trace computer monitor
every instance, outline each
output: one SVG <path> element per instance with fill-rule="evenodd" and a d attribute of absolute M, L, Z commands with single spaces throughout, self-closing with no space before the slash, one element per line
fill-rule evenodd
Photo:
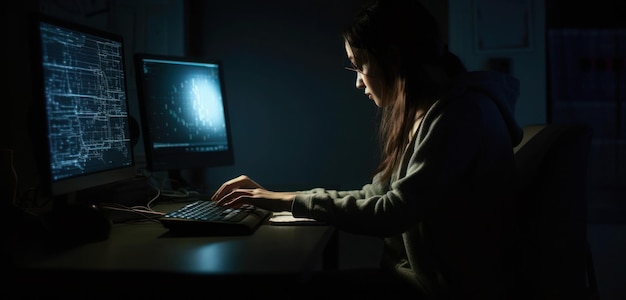
<path fill-rule="evenodd" d="M 205 168 L 230 165 L 234 164 L 234 156 L 227 104 L 222 63 L 218 60 L 205 58 L 137 53 L 135 57 L 135 70 L 138 93 L 138 98 L 147 168 L 152 171 L 168 171 L 170 178 L 177 180 L 179 185 L 188 185 L 181 175 L 182 170 L 200 170 Z"/>
<path fill-rule="evenodd" d="M 43 182 L 51 196 L 62 196 L 82 190 L 135 177 L 135 165 L 131 137 L 123 38 L 116 34 L 38 14 L 35 18 L 33 56 L 35 97 L 33 107 L 35 111 L 35 138 L 40 144 L 36 145 L 42 168 Z"/>

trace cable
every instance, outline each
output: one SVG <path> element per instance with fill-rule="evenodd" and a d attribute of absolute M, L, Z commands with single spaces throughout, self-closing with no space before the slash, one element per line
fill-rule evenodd
<path fill-rule="evenodd" d="M 159 223 L 158 218 L 166 214 L 162 212 L 155 211 L 147 207 L 142 206 L 138 206 L 128 207 L 124 205 L 117 203 L 102 203 L 99 207 L 103 209 L 128 212 L 139 215 L 141 217 L 145 220 L 151 221 Z"/>

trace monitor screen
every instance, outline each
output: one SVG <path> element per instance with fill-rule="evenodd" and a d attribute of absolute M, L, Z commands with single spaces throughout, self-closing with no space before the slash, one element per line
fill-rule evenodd
<path fill-rule="evenodd" d="M 135 70 L 139 99 L 138 98 L 147 168 L 153 171 L 166 171 L 175 172 L 187 169 L 200 169 L 208 167 L 230 165 L 234 163 L 233 147 L 231 138 L 222 65 L 220 61 L 209 59 L 136 53 L 135 58 Z"/>
<path fill-rule="evenodd" d="M 36 35 L 34 51 L 35 82 L 40 100 L 34 106 L 40 114 L 41 136 L 45 151 L 41 157 L 46 175 L 49 191 L 53 196 L 65 194 L 134 177 L 135 171 L 132 143 L 130 136 L 129 120 L 123 40 L 121 36 L 81 25 L 55 19 L 48 16 L 39 15 L 36 19 L 35 31 Z"/>

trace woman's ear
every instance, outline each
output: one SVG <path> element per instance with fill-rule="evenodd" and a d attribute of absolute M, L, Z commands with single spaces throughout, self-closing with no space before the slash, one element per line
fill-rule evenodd
<path fill-rule="evenodd" d="M 400 48 L 397 46 L 391 46 L 388 48 L 387 55 L 390 60 L 388 61 L 393 62 L 402 58 L 402 54 Z"/>
<path fill-rule="evenodd" d="M 405 64 L 404 56 L 401 50 L 398 46 L 390 46 L 388 49 L 386 57 L 385 56 L 387 67 L 388 67 L 398 71 L 402 70 L 403 67 L 407 67 Z"/>

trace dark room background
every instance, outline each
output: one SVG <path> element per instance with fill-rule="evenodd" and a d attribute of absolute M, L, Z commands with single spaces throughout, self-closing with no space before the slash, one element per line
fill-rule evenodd
<path fill-rule="evenodd" d="M 40 12 L 121 34 L 126 42 L 129 100 L 132 116 L 139 119 L 132 57 L 135 52 L 177 55 L 198 55 L 222 60 L 235 150 L 235 165 L 189 171 L 185 175 L 211 191 L 224 181 L 241 174 L 248 174 L 266 187 L 279 190 L 302 189 L 320 186 L 347 189 L 358 188 L 368 182 L 378 160 L 376 137 L 376 107 L 355 85 L 355 74 L 344 70 L 345 56 L 340 30 L 353 13 L 365 0 L 318 0 L 268 1 L 246 0 L 211 1 L 195 0 L 24 0 L 5 1 L 2 11 L 2 107 L 0 111 L 0 177 L 3 198 L 16 177 L 17 197 L 38 191 L 40 177 L 34 161 L 37 146 L 32 144 L 29 126 L 34 122 L 30 109 L 32 100 L 28 22 L 33 13 Z M 551 122 L 584 122 L 592 125 L 594 133 L 590 159 L 589 232 L 604 299 L 624 299 L 624 225 L 626 217 L 626 77 L 624 73 L 626 50 L 625 0 L 601 0 L 587 2 L 560 0 L 422 0 L 442 24 L 451 51 L 457 54 L 470 70 L 494 69 L 509 73 L 520 79 L 521 89 L 515 115 L 521 126 Z M 368 240 L 347 237 L 341 246 L 350 244 L 342 264 L 358 266 L 376 261 L 378 248 Z M 140 136 L 134 150 L 139 169 L 146 165 Z M 555 47 L 554 41 L 567 41 L 567 46 Z M 586 80 L 574 83 L 568 81 L 577 76 Z"/>
<path fill-rule="evenodd" d="M 224 181 L 240 174 L 248 174 L 270 189 L 301 189 L 318 186 L 347 189 L 358 188 L 368 181 L 378 159 L 376 140 L 376 106 L 355 87 L 355 75 L 344 70 L 345 56 L 339 30 L 364 0 L 273 1 L 261 2 L 252 0 L 210 1 L 175 0 L 83 1 L 58 0 L 54 1 L 11 1 L 3 11 L 3 60 L 5 71 L 3 108 L 1 114 L 3 157 L 10 149 L 19 178 L 18 192 L 23 193 L 37 186 L 38 176 L 34 163 L 28 128 L 32 117 L 28 112 L 31 98 L 30 79 L 28 21 L 30 14 L 39 11 L 121 34 L 125 37 L 127 61 L 131 60 L 134 52 L 180 55 L 189 54 L 217 58 L 223 61 L 235 153 L 235 165 L 192 172 L 188 175 L 211 190 Z M 560 19 L 570 20 L 565 26 L 577 29 L 585 27 L 603 27 L 607 24 L 578 24 L 575 20 L 587 20 L 585 8 L 572 9 L 569 1 L 547 0 L 509 0 L 514 9 L 505 10 L 514 26 L 492 16 L 478 18 L 477 11 L 493 12 L 490 6 L 504 2 L 491 0 L 422 0 L 439 19 L 447 35 L 449 46 L 472 70 L 496 69 L 510 73 L 520 79 L 522 88 L 515 114 L 521 126 L 552 121 L 551 107 L 547 34 L 554 26 L 564 26 Z M 612 105 L 603 110 L 590 112 L 597 116 L 592 119 L 575 117 L 559 120 L 592 122 L 596 133 L 591 160 L 593 166 L 590 210 L 611 212 L 618 220 L 625 209 L 624 117 L 624 75 L 620 82 L 612 82 L 616 97 Z M 594 1 L 594 14 L 619 29 L 618 15 L 607 13 L 624 9 L 618 0 Z M 132 63 L 128 63 L 129 99 L 133 117 L 138 118 L 136 93 Z M 622 30 L 615 39 L 620 47 L 615 54 L 616 61 L 624 56 L 624 35 Z M 141 139 L 135 148 L 139 168 L 145 163 Z M 507 28 L 505 33 L 494 29 L 498 24 Z M 502 41 L 521 42 L 511 46 Z M 603 132 L 609 127 L 613 133 Z"/>

